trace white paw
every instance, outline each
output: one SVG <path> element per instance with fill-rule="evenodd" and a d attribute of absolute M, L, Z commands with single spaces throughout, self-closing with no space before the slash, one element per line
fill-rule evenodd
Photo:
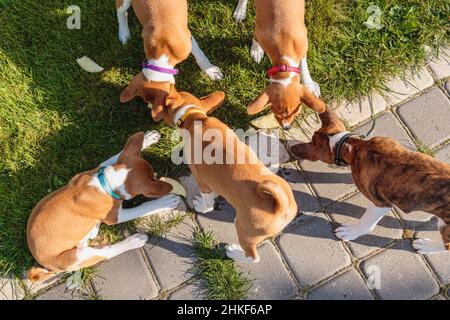
<path fill-rule="evenodd" d="M 223 78 L 223 74 L 218 66 L 211 66 L 211 67 L 204 69 L 203 70 L 203 71 L 210 79 L 214 81 L 218 81 L 222 79 Z"/>
<path fill-rule="evenodd" d="M 259 64 L 262 60 L 264 56 L 264 52 L 260 45 L 254 39 L 252 45 L 250 52 L 250 54 L 252 58 L 255 62 Z"/>
<path fill-rule="evenodd" d="M 304 85 L 310 89 L 313 93 L 315 96 L 319 98 L 321 94 L 320 89 L 320 87 L 316 82 L 312 81 L 309 81 L 304 83 Z"/>
<path fill-rule="evenodd" d="M 194 197 L 193 201 L 193 205 L 195 210 L 200 213 L 206 213 L 210 212 L 214 210 L 214 197 L 208 197 L 206 198 L 201 195 Z"/>
<path fill-rule="evenodd" d="M 143 247 L 147 242 L 148 240 L 148 236 L 144 234 L 140 233 L 136 233 L 129 237 L 124 240 L 124 241 L 129 248 L 133 248 L 135 249 Z"/>
<path fill-rule="evenodd" d="M 120 42 L 124 45 L 126 44 L 130 37 L 130 31 L 128 27 L 129 26 L 124 27 L 120 27 L 119 25 L 119 38 Z"/>
<path fill-rule="evenodd" d="M 244 251 L 241 247 L 240 245 L 236 244 L 226 245 L 226 253 L 229 258 L 239 262 L 248 263 L 258 263 L 260 259 L 258 256 L 255 260 L 254 258 L 246 256 Z"/>
<path fill-rule="evenodd" d="M 355 239 L 362 235 L 366 234 L 371 231 L 367 230 L 362 230 L 360 226 L 358 225 L 343 225 L 334 230 L 335 236 L 342 240 L 347 242 Z"/>
<path fill-rule="evenodd" d="M 428 254 L 441 253 L 446 251 L 445 245 L 444 245 L 443 241 L 436 241 L 428 239 L 417 239 L 413 241 L 412 240 L 412 245 L 417 252 L 421 254 Z"/>
<path fill-rule="evenodd" d="M 181 197 L 177 195 L 173 194 L 169 194 L 160 198 L 150 201 L 144 203 L 150 207 L 150 211 L 154 211 L 155 210 L 160 211 L 164 211 L 176 209 L 181 201 Z"/>
<path fill-rule="evenodd" d="M 238 5 L 234 11 L 233 13 L 233 17 L 236 22 L 239 23 L 245 20 L 246 16 L 246 6 L 240 6 Z"/>
<path fill-rule="evenodd" d="M 159 132 L 157 131 L 147 131 L 144 135 L 144 141 L 143 143 L 142 150 L 144 150 L 150 146 L 156 143 L 160 140 L 161 136 Z"/>

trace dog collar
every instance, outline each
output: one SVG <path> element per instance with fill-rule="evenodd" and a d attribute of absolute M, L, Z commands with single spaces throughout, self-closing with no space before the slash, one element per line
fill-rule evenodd
<path fill-rule="evenodd" d="M 105 171 L 105 167 L 100 167 L 100 168 L 98 172 L 98 178 L 101 185 L 105 192 L 115 199 L 120 200 L 122 200 L 122 197 L 111 188 L 106 181 L 104 171 Z"/>
<path fill-rule="evenodd" d="M 180 128 L 189 115 L 193 114 L 194 113 L 201 113 L 204 115 L 206 115 L 204 111 L 199 108 L 198 106 L 191 104 L 190 105 L 186 105 L 181 108 L 175 115 L 174 120 L 175 125 L 179 128 Z"/>
<path fill-rule="evenodd" d="M 340 166 L 347 166 L 348 164 L 343 160 L 341 152 L 342 152 L 342 148 L 348 138 L 356 135 L 353 133 L 347 133 L 336 143 L 335 148 L 335 159 L 334 161 L 335 165 Z"/>
<path fill-rule="evenodd" d="M 278 64 L 280 65 L 276 65 L 267 70 L 267 73 L 268 77 L 272 78 L 274 74 L 282 72 L 294 72 L 300 74 L 300 69 L 297 67 L 291 66 L 284 64 Z"/>
<path fill-rule="evenodd" d="M 148 63 L 145 59 L 144 62 L 142 64 L 142 68 L 144 69 L 148 69 L 162 73 L 174 75 L 177 75 L 179 71 L 178 69 L 172 68 L 168 68 L 160 67 L 154 64 Z"/>

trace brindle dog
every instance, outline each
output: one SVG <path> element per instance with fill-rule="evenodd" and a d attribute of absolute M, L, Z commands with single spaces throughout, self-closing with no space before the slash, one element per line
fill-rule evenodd
<path fill-rule="evenodd" d="M 443 242 L 426 239 L 417 239 L 413 241 L 413 246 L 419 253 L 428 254 L 450 250 L 450 165 L 424 154 L 408 150 L 391 138 L 375 137 L 369 140 L 364 140 L 355 135 L 344 137 L 348 134 L 343 123 L 331 109 L 327 107 L 325 112 L 319 115 L 323 126 L 313 134 L 312 142 L 296 144 L 291 148 L 291 152 L 299 158 L 314 161 L 319 160 L 331 164 L 336 162 L 336 156 L 345 164 L 351 166 L 353 180 L 358 188 L 371 202 L 359 223 L 352 225 L 343 225 L 335 230 L 336 236 L 345 241 L 353 240 L 360 236 L 371 232 L 378 222 L 394 205 L 407 213 L 414 211 L 425 211 L 440 218 L 439 223 Z"/>

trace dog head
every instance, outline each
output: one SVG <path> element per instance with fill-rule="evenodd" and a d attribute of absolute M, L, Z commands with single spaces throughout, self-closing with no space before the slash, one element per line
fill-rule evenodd
<path fill-rule="evenodd" d="M 114 165 L 114 170 L 126 169 L 127 173 L 125 184 L 126 192 L 133 197 L 139 195 L 143 195 L 149 197 L 159 197 L 168 193 L 172 190 L 172 186 L 166 182 L 158 180 L 155 177 L 154 171 L 150 164 L 145 159 L 141 157 L 141 150 L 143 146 L 144 138 L 144 134 L 141 132 L 135 134 L 128 139 L 128 141 L 120 155 L 116 165 Z"/>
<path fill-rule="evenodd" d="M 297 157 L 313 161 L 319 160 L 331 164 L 334 162 L 334 150 L 331 149 L 330 144 L 330 136 L 346 131 L 346 129 L 343 123 L 335 113 L 327 106 L 325 112 L 319 114 L 322 125 L 320 129 L 315 132 L 310 143 L 301 143 L 293 146 L 291 150 Z"/>
<path fill-rule="evenodd" d="M 255 114 L 269 107 L 273 113 L 276 119 L 283 129 L 289 129 L 296 116 L 301 112 L 301 107 L 303 103 L 315 111 L 320 113 L 325 110 L 325 105 L 323 101 L 315 96 L 307 87 L 299 83 L 298 76 L 295 76 L 286 86 L 285 83 L 273 82 L 265 88 L 265 90 L 253 101 L 248 106 L 246 111 L 250 114 Z M 290 79 L 286 78 L 280 81 L 287 81 Z"/>
<path fill-rule="evenodd" d="M 225 97 L 224 92 L 215 92 L 207 96 L 200 98 L 198 98 L 187 92 L 179 92 L 172 86 L 170 90 L 170 93 L 165 96 L 163 104 L 156 106 L 154 105 L 151 112 L 152 114 L 152 118 L 156 121 L 160 121 L 162 120 L 168 124 L 175 125 L 174 120 L 178 110 L 186 105 L 194 105 L 203 110 L 205 114 L 210 114 L 221 105 Z"/>

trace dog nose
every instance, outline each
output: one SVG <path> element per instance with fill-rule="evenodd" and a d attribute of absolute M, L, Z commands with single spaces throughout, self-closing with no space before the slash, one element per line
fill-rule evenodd
<path fill-rule="evenodd" d="M 291 124 L 283 124 L 283 129 L 285 130 L 289 130 L 291 128 Z"/>

